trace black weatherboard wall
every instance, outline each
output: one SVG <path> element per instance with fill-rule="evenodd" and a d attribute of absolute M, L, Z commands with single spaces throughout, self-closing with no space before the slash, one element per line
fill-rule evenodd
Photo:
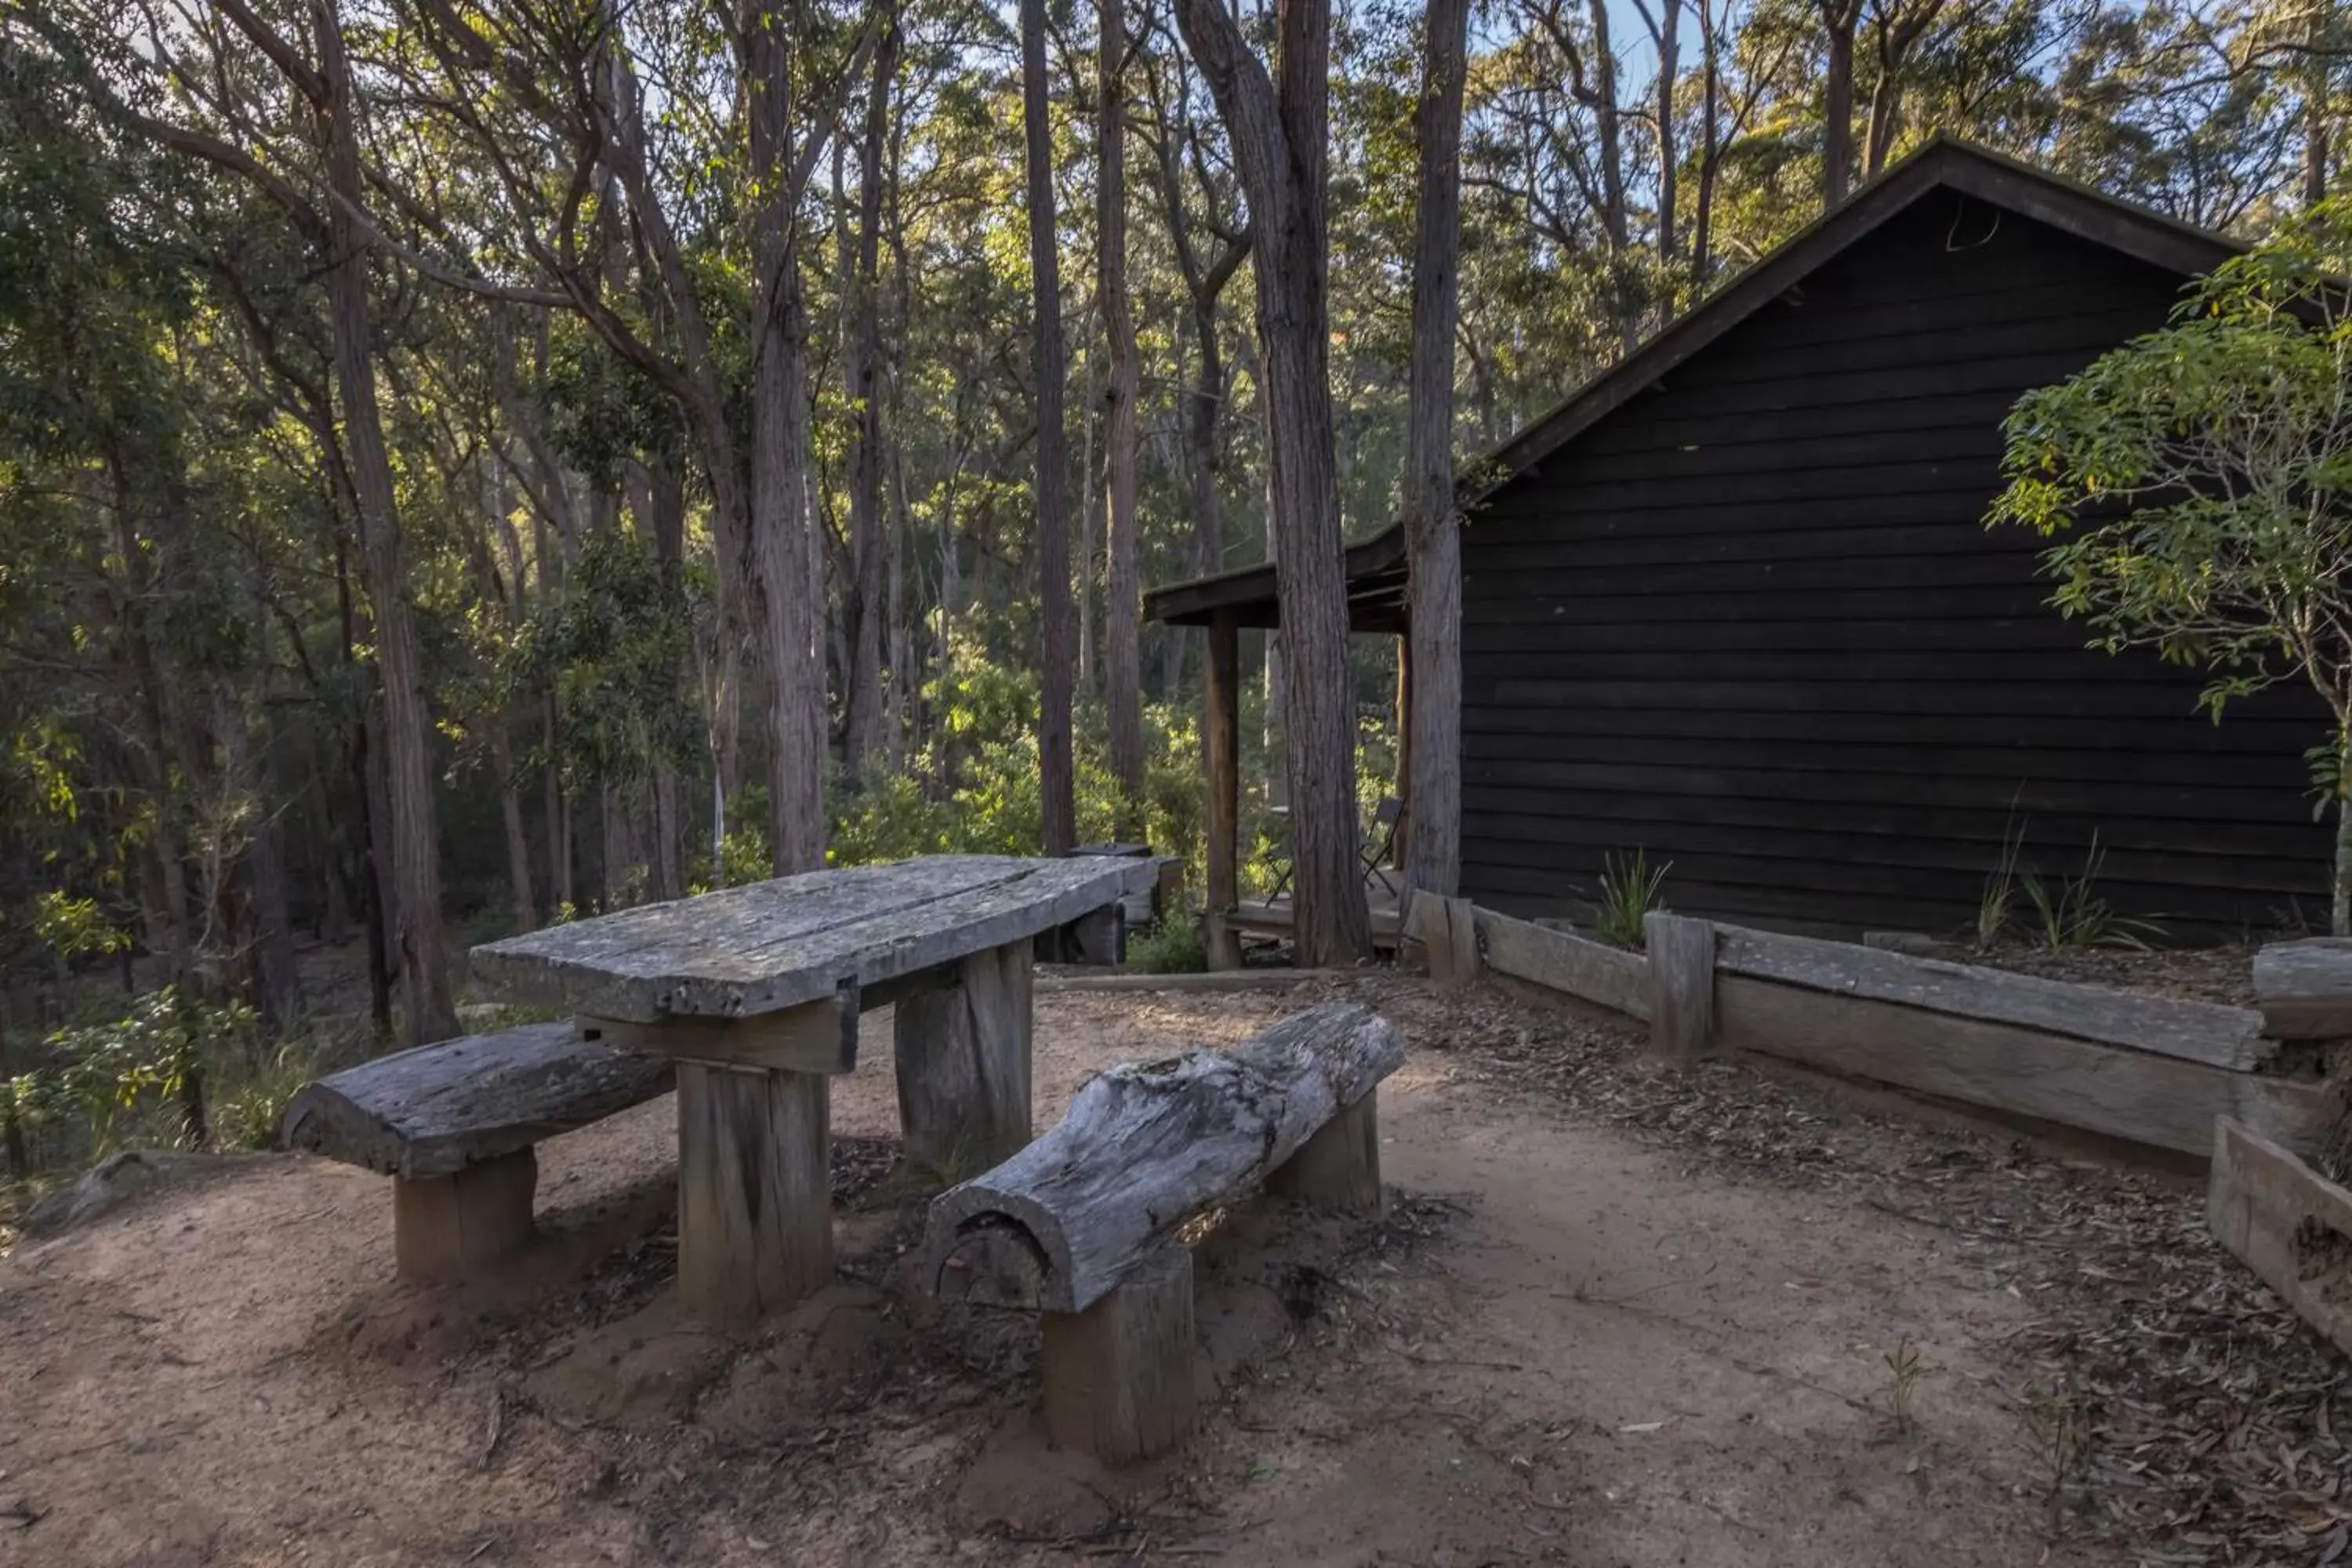
<path fill-rule="evenodd" d="M 1677 909 L 1788 927 L 1968 928 L 2006 834 L 2022 832 L 2024 861 L 2048 877 L 2080 873 L 2095 831 L 2105 852 L 2101 894 L 2186 936 L 2266 929 L 2293 908 L 2324 919 L 2330 828 L 2314 822 L 2304 752 L 2326 733 L 2319 705 L 2298 690 L 2237 704 L 2218 728 L 2194 707 L 2200 679 L 2146 655 L 2105 656 L 2047 605 L 2033 535 L 1980 525 L 1999 482 L 2000 421 L 2016 396 L 2165 321 L 2183 277 L 1947 187 L 1935 187 L 1489 497 L 1465 531 L 1464 891 L 1485 904 L 1529 915 L 1580 913 L 1612 848 L 1672 862 L 1667 898 Z"/>

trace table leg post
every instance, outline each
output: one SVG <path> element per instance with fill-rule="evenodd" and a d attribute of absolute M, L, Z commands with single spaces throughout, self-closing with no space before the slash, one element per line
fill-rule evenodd
<path fill-rule="evenodd" d="M 833 1274 L 829 1159 L 829 1079 L 822 1075 L 682 1062 L 677 1067 L 679 1131 L 679 1287 L 687 1311 L 708 1321 L 743 1322 L 788 1306 L 830 1283 Z"/>
<path fill-rule="evenodd" d="M 896 1074 L 906 1159 L 912 1169 L 929 1178 L 955 1182 L 990 1168 L 1024 1147 L 1031 1139 L 1032 952 L 1028 939 L 976 953 L 960 962 L 950 985 L 906 997 L 897 1004 L 894 1038 Z"/>

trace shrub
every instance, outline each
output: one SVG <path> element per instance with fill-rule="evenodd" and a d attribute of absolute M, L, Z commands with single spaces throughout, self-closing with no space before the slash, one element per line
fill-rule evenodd
<path fill-rule="evenodd" d="M 1127 966 L 1139 973 L 1160 974 L 1202 973 L 1209 969 L 1207 949 L 1197 922 L 1187 914 L 1172 914 L 1162 917 L 1149 931 L 1129 936 L 1127 946 Z"/>

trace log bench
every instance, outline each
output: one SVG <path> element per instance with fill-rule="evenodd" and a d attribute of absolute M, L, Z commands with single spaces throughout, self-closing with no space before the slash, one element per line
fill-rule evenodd
<path fill-rule="evenodd" d="M 635 1055 L 584 1039 L 569 1022 L 522 1026 L 420 1047 L 375 1059 L 308 1084 L 290 1100 L 280 1129 L 285 1144 L 392 1176 L 396 1266 L 401 1277 L 425 1282 L 447 1281 L 479 1272 L 517 1250 L 532 1237 L 537 1142 L 592 1123 L 669 1091 L 674 1069 L 666 1059 Z"/>
<path fill-rule="evenodd" d="M 1345 1214 L 1381 1213 L 1376 1085 L 1402 1062 L 1402 1039 L 1394 1025 L 1359 1003 L 1321 1005 L 1276 1023 L 1230 1051 L 1210 1049 L 1108 1068 L 1080 1088 L 1061 1123 L 1000 1166 L 945 1192 L 930 1205 L 916 1284 L 941 1300 L 1042 1312 L 1044 1406 L 1052 1440 L 1119 1465 L 1166 1452 L 1189 1432 L 1194 1413 L 1192 1255 L 1174 1237 L 1190 1218 L 1257 1187 Z"/>

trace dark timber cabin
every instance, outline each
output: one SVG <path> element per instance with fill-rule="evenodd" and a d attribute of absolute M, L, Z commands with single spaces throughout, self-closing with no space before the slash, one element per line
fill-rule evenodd
<path fill-rule="evenodd" d="M 2048 880 L 2082 873 L 2095 837 L 2105 857 L 2097 895 L 2181 938 L 2224 936 L 2325 911 L 2331 828 L 2315 821 L 2305 752 L 2327 735 L 2317 700 L 2289 687 L 2233 706 L 2218 727 L 2194 707 L 2202 680 L 2148 654 L 2105 655 L 2049 605 L 2035 535 L 1980 522 L 2000 485 L 2000 421 L 2016 397 L 2165 322 L 2185 283 L 2235 252 L 2234 243 L 1948 140 L 1893 167 L 1500 448 L 1464 511 L 1463 893 L 1486 906 L 1534 917 L 1585 913 L 1608 851 L 1646 850 L 1675 909 L 1788 929 L 1969 929 L 2007 836 L 2022 835 L 2021 862 Z M 1236 628 L 1275 625 L 1273 569 L 1260 566 L 1157 591 L 1146 606 L 1155 619 L 1211 627 L 1212 715 L 1230 720 Z M 1394 528 L 1349 552 L 1354 629 L 1404 635 L 1402 541 Z M 1231 766 L 1212 755 L 1212 909 L 1233 907 Z"/>

